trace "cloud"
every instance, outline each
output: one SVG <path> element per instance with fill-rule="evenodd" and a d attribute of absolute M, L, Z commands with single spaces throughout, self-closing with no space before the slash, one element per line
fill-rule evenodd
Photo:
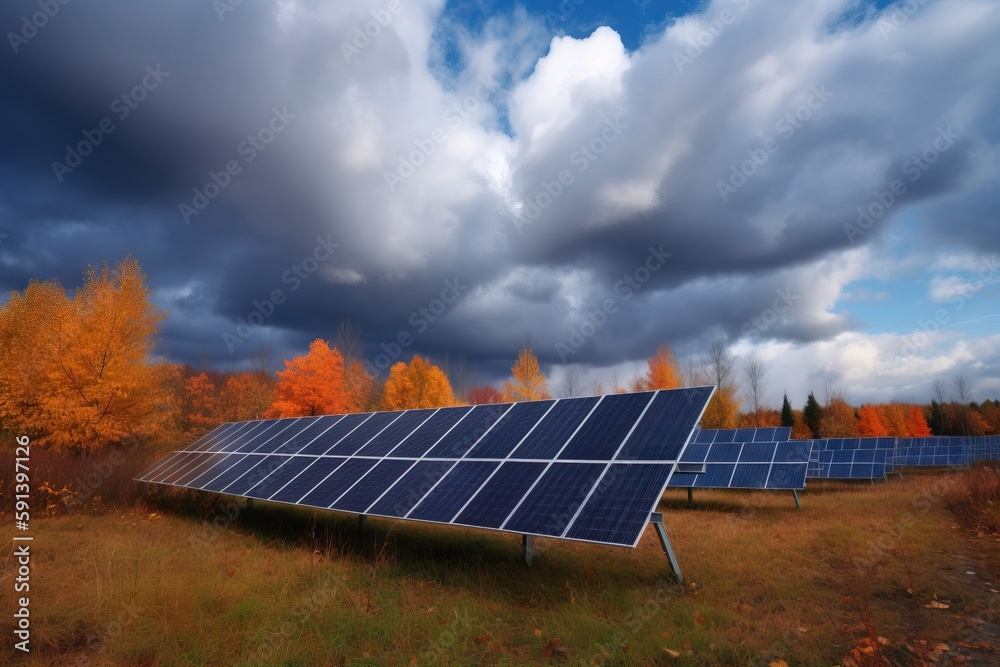
<path fill-rule="evenodd" d="M 954 257 L 996 249 L 997 88 L 999 13 L 993 2 L 944 0 L 926 5 L 897 29 L 885 30 L 885 11 L 838 24 L 853 2 L 710 3 L 692 15 L 658 25 L 630 52 L 611 26 L 581 36 L 551 35 L 543 17 L 520 9 L 473 26 L 444 15 L 444 2 L 410 3 L 361 38 L 383 2 L 242 4 L 220 19 L 210 5 L 187 0 L 153 8 L 93 2 L 83 11 L 62 13 L 1 65 L 0 120 L 13 131 L 0 156 L 0 287 L 20 290 L 33 275 L 75 284 L 85 264 L 136 254 L 169 313 L 161 348 L 170 358 L 227 366 L 248 360 L 248 344 L 231 351 L 222 339 L 277 289 L 286 297 L 261 328 L 289 351 L 317 336 L 331 337 L 340 318 L 361 327 L 372 355 L 403 331 L 413 334 L 412 351 L 469 358 L 490 378 L 505 373 L 514 350 L 528 332 L 546 364 L 561 362 L 557 347 L 610 299 L 617 308 L 567 359 L 590 368 L 623 367 L 643 359 L 662 342 L 694 353 L 714 334 L 810 352 L 782 372 L 817 380 L 830 367 L 863 387 L 873 354 L 845 303 L 879 297 L 849 287 L 878 270 L 870 250 L 904 212 L 920 219 L 919 238 Z M 51 167 L 109 116 L 116 127 L 60 184 Z M 156 65 L 170 74 L 124 119 L 110 106 Z M 282 278 L 329 234 L 341 245 L 294 289 Z M 410 320 L 455 279 L 469 288 L 418 332 Z M 234 161 L 239 169 L 186 225 L 178 207 L 211 190 Z M 955 268 L 942 265 L 931 282 L 932 300 L 961 290 Z M 653 247 L 671 255 L 626 297 L 618 282 L 638 277 Z M 0 23 L 19 26 L 20 12 L 13 4 L 0 10 Z M 292 116 L 280 133 L 269 126 L 277 108 Z M 933 147 L 948 127 L 956 138 L 945 148 Z M 712 24 L 736 7 L 733 21 Z"/>

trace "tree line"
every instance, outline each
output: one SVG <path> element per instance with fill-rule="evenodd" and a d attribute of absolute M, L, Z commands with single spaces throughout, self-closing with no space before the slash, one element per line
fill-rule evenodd
<path fill-rule="evenodd" d="M 251 370 L 235 372 L 197 369 L 158 358 L 154 345 L 164 314 L 155 307 L 139 263 L 130 256 L 115 266 L 90 267 L 81 286 L 70 295 L 57 281 L 31 281 L 23 292 L 12 292 L 0 311 L 0 430 L 31 436 L 34 443 L 65 451 L 87 451 L 138 440 L 177 443 L 188 441 L 227 421 L 550 399 L 548 381 L 527 338 L 512 365 L 510 377 L 499 385 L 479 384 L 466 388 L 461 372 L 458 391 L 453 387 L 447 370 L 418 355 L 393 365 L 384 378 L 366 371 L 362 334 L 348 323 L 339 324 L 335 340 L 314 339 L 306 353 L 284 361 L 282 369 L 272 372 L 273 358 L 266 345 L 260 345 Z M 664 344 L 648 358 L 644 369 L 623 386 L 613 376 L 608 391 L 598 381 L 585 390 L 578 366 L 564 369 L 560 397 L 671 388 L 712 384 L 718 388 L 701 421 L 704 428 L 793 426 L 793 437 L 909 436 L 1000 433 L 1000 401 L 977 403 L 969 401 L 969 385 L 962 376 L 934 384 L 934 398 L 928 406 L 896 403 L 852 406 L 841 392 L 829 392 L 824 406 L 811 393 L 801 411 L 793 409 L 785 395 L 781 411 L 765 403 L 767 367 L 755 352 L 737 359 L 724 339 L 717 339 L 702 359 L 688 359 L 684 372 L 668 346 Z"/>

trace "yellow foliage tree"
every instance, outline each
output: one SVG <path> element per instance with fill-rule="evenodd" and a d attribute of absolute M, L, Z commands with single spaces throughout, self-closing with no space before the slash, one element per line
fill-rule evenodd
<path fill-rule="evenodd" d="M 504 380 L 502 393 L 505 401 L 525 401 L 550 399 L 551 397 L 547 390 L 547 382 L 545 374 L 541 372 L 537 358 L 530 347 L 526 347 L 520 351 L 517 360 L 512 368 L 513 382 Z"/>
<path fill-rule="evenodd" d="M 137 261 L 129 256 L 113 269 L 89 267 L 84 283 L 71 301 L 57 281 L 31 282 L 23 294 L 14 291 L 0 311 L 0 420 L 34 436 L 39 444 L 67 450 L 88 450 L 160 434 L 171 413 L 158 389 L 168 369 L 150 362 L 154 336 L 164 315 L 150 303 L 145 277 Z"/>
<path fill-rule="evenodd" d="M 414 355 L 410 363 L 398 362 L 391 367 L 389 377 L 386 381 L 382 399 L 382 408 L 388 410 L 394 410 L 441 407 L 455 405 L 455 400 L 452 389 L 445 373 L 439 368 L 418 355 Z"/>
<path fill-rule="evenodd" d="M 725 385 L 718 388 L 712 397 L 702 419 L 702 427 L 709 429 L 732 429 L 738 427 L 739 421 L 740 400 L 737 396 L 737 388 L 733 385 Z"/>
<path fill-rule="evenodd" d="M 642 389 L 648 390 L 669 389 L 682 387 L 681 374 L 672 351 L 667 345 L 662 345 L 653 356 L 649 357 L 647 362 L 648 366 Z"/>
<path fill-rule="evenodd" d="M 285 362 L 285 369 L 277 372 L 279 378 L 274 393 L 274 403 L 267 416 L 274 417 L 292 417 L 347 413 L 348 401 L 344 383 L 344 365 L 342 356 L 336 348 L 331 348 L 323 339 L 316 339 L 310 344 L 308 353 Z"/>

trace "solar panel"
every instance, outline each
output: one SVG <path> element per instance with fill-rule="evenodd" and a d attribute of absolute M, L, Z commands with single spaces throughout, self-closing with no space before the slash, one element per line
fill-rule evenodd
<path fill-rule="evenodd" d="M 972 449 L 971 438 L 954 436 L 939 436 L 920 438 L 901 438 L 897 440 L 896 459 L 897 465 L 908 466 L 967 466 L 974 460 L 971 455 Z"/>
<path fill-rule="evenodd" d="M 694 388 L 503 404 L 252 421 L 222 425 L 180 452 L 175 452 L 139 476 L 137 480 L 332 510 L 625 546 L 635 546 L 713 392 L 713 387 Z M 764 467 L 790 463 L 770 457 Z M 782 439 L 775 429 L 762 429 L 770 438 Z"/>
<path fill-rule="evenodd" d="M 820 479 L 852 479 L 865 480 L 886 479 L 888 474 L 894 469 L 896 439 L 889 437 L 863 437 L 861 438 L 835 438 L 815 440 L 809 466 L 808 477 Z"/>
<path fill-rule="evenodd" d="M 760 429 L 732 429 L 726 430 L 704 429 L 695 431 L 690 443 L 680 456 L 679 468 L 670 478 L 668 486 L 676 488 L 804 489 L 808 464 L 812 446 L 812 441 L 789 441 L 790 428 L 764 428 Z M 704 470 L 687 472 L 689 466 L 693 468 L 700 463 Z M 774 441 L 775 437 L 786 439 Z"/>

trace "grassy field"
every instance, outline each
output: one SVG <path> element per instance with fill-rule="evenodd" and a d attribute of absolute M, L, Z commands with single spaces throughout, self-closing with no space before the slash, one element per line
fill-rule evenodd
<path fill-rule="evenodd" d="M 662 503 L 667 527 L 687 580 L 684 586 L 674 585 L 655 534 L 649 529 L 635 551 L 538 539 L 533 568 L 523 566 L 517 536 L 374 519 L 362 535 L 353 517 L 260 503 L 247 512 L 232 499 L 157 489 L 117 509 L 100 504 L 34 521 L 34 558 L 31 584 L 33 649 L 28 656 L 13 651 L 13 561 L 7 548 L 2 564 L 0 662 L 27 665 L 675 665 L 1000 664 L 998 618 L 1000 542 L 970 515 L 955 512 L 968 485 L 968 470 L 910 474 L 877 486 L 812 482 L 796 512 L 791 494 L 696 491 L 693 509 L 682 492 L 669 492 Z"/>

